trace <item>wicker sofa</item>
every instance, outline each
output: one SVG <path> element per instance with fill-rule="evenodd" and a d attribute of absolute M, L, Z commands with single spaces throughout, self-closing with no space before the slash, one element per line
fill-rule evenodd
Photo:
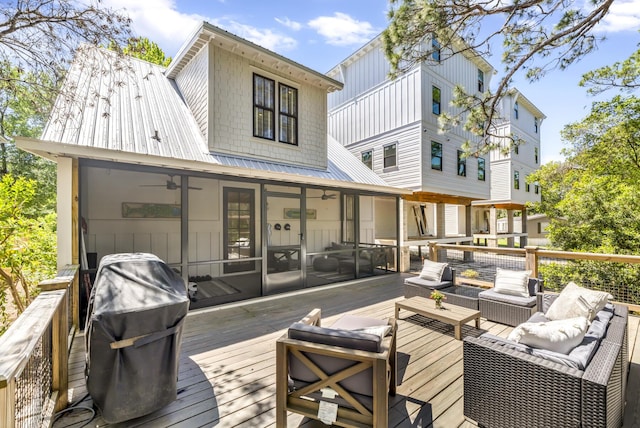
<path fill-rule="evenodd" d="M 511 326 L 515 326 L 527 321 L 538 309 L 536 294 L 543 292 L 543 281 L 535 278 L 529 278 L 528 285 L 529 297 L 524 297 L 501 294 L 494 289 L 490 289 L 483 291 L 478 294 L 479 306 L 482 316 L 488 320 Z"/>
<path fill-rule="evenodd" d="M 628 311 L 625 306 L 608 304 L 606 308 L 598 313 L 597 321 L 606 320 L 600 325 L 604 336 L 598 340 L 589 337 L 595 319 L 580 346 L 592 346 L 583 366 L 573 367 L 553 352 L 531 348 L 486 333 L 477 338 L 467 336 L 464 340 L 464 416 L 475 421 L 481 426 L 492 427 L 621 427 L 623 418 L 628 367 L 628 348 L 627 331 Z M 537 306 L 546 312 L 557 295 L 539 293 Z M 543 313 L 535 313 L 532 319 L 544 320 Z"/>

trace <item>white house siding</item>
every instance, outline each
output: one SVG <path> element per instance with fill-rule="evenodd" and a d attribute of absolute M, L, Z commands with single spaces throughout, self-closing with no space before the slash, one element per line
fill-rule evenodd
<path fill-rule="evenodd" d="M 285 73 L 271 69 L 263 63 L 257 63 L 218 48 L 214 48 L 210 63 L 214 70 L 212 80 L 213 99 L 211 125 L 209 136 L 209 148 L 217 152 L 237 154 L 269 160 L 326 169 L 327 161 L 326 132 L 326 92 L 312 85 L 301 83 L 292 78 L 284 77 Z M 277 142 L 277 128 L 275 141 L 253 137 L 253 73 L 272 79 L 298 89 L 298 146 Z"/>
<path fill-rule="evenodd" d="M 352 61 L 347 61 L 348 65 L 339 65 L 328 73 L 329 76 L 346 84 L 343 90 L 330 93 L 328 99 L 328 106 L 329 110 L 335 109 L 346 103 L 351 102 L 360 95 L 387 81 L 390 69 L 390 65 L 381 48 L 381 43 L 379 39 L 375 39 L 353 55 L 362 55 Z"/>
<path fill-rule="evenodd" d="M 491 162 L 491 181 L 492 185 L 491 190 L 491 200 L 511 200 L 512 196 L 511 191 L 513 187 L 513 182 L 511 166 L 511 160 L 505 160 L 503 161 L 495 161 Z"/>
<path fill-rule="evenodd" d="M 181 92 L 200 129 L 205 141 L 208 137 L 209 87 L 207 84 L 209 71 L 209 54 L 210 50 L 209 45 L 205 45 L 198 53 L 180 72 L 176 77 L 175 81 Z"/>
<path fill-rule="evenodd" d="M 417 69 L 392 80 L 387 80 L 365 92 L 346 100 L 335 108 L 329 110 L 328 133 L 343 145 L 347 146 L 414 123 L 420 120 L 420 110 L 419 97 L 415 95 L 421 90 L 419 75 Z M 360 60 L 346 68 L 345 74 L 350 78 L 345 84 L 345 90 L 352 92 L 351 84 L 360 85 L 356 78 L 350 74 L 351 67 L 360 67 Z M 331 100 L 338 96 L 339 92 L 329 94 L 329 104 L 336 104 Z"/>

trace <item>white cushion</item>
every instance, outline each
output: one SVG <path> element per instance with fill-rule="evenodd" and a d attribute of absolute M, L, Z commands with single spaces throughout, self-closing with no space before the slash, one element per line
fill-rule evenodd
<path fill-rule="evenodd" d="M 581 287 L 570 281 L 565 287 L 548 309 L 545 315 L 549 320 L 560 320 L 582 316 L 586 317 L 591 321 L 594 319 L 598 311 L 602 310 L 612 296 L 606 292 L 591 290 Z"/>
<path fill-rule="evenodd" d="M 435 262 L 425 259 L 422 270 L 419 276 L 420 278 L 433 281 L 441 281 L 442 275 L 445 269 L 448 264 Z"/>
<path fill-rule="evenodd" d="M 523 297 L 529 297 L 528 281 L 531 271 L 514 271 L 498 268 L 497 269 L 494 284 L 494 290 L 499 293 Z"/>
<path fill-rule="evenodd" d="M 523 344 L 564 354 L 568 354 L 577 346 L 581 343 L 588 329 L 589 321 L 584 317 L 576 317 L 576 318 L 538 323 L 525 323 L 518 325 L 509 335 L 507 339 Z"/>

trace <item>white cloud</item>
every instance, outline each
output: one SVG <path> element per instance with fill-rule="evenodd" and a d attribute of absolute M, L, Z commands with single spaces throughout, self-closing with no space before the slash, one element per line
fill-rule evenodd
<path fill-rule="evenodd" d="M 597 28 L 600 31 L 612 32 L 633 31 L 637 31 L 640 27 L 640 0 L 615 0 L 611 6 L 609 12 L 602 22 Z"/>
<path fill-rule="evenodd" d="M 320 35 L 324 37 L 329 44 L 339 46 L 345 46 L 357 44 L 362 44 L 368 42 L 377 32 L 369 22 L 356 20 L 347 14 L 337 12 L 332 16 L 320 16 L 308 22 L 309 26 L 317 31 Z"/>
<path fill-rule="evenodd" d="M 284 26 L 289 28 L 295 31 L 299 31 L 302 27 L 302 24 L 298 22 L 290 20 L 287 16 L 281 19 L 276 17 L 275 20 L 277 22 Z"/>
<path fill-rule="evenodd" d="M 270 50 L 280 52 L 294 49 L 297 45 L 297 41 L 291 37 L 277 33 L 269 29 L 261 29 L 234 21 L 229 19 L 223 18 L 210 23 L 218 26 L 238 36 L 248 40 Z"/>

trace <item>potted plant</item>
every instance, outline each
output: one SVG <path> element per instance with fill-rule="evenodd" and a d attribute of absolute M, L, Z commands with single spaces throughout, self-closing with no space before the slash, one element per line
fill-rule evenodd
<path fill-rule="evenodd" d="M 435 301 L 435 305 L 437 309 L 442 309 L 442 301 L 446 299 L 445 295 L 438 291 L 439 290 L 435 290 L 431 292 L 430 297 L 432 299 Z"/>

